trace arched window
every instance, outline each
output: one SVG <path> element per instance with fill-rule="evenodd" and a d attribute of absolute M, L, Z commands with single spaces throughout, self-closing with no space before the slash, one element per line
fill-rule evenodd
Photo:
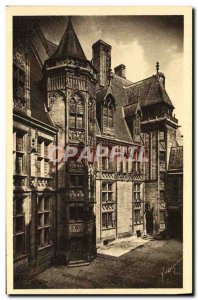
<path fill-rule="evenodd" d="M 81 129 L 84 127 L 84 100 L 79 95 L 75 94 L 70 98 L 69 105 L 69 126 L 70 128 Z"/>
<path fill-rule="evenodd" d="M 103 103 L 103 128 L 108 128 L 112 129 L 114 125 L 114 116 L 115 104 L 114 99 L 110 96 L 109 95 Z"/>

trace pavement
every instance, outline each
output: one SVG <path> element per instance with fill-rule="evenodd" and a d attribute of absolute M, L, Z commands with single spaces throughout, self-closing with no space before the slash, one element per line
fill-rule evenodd
<path fill-rule="evenodd" d="M 117 240 L 110 244 L 106 246 L 101 246 L 98 250 L 97 248 L 97 253 L 100 254 L 107 255 L 115 257 L 119 257 L 143 245 L 148 242 L 149 242 L 150 238 L 149 237 L 145 237 L 144 239 L 140 237 L 139 238 L 133 237 L 128 237 L 130 238 L 125 238 Z"/>
<path fill-rule="evenodd" d="M 23 284 L 23 288 L 63 289 L 72 289 L 85 288 L 89 289 L 100 288 L 172 288 L 182 288 L 182 258 L 183 248 L 182 241 L 173 239 L 167 240 L 154 240 L 147 238 L 142 240 L 138 238 L 137 240 L 123 240 L 110 246 L 108 246 L 106 250 L 102 248 L 96 259 L 91 262 L 88 266 L 69 268 L 65 266 L 53 266 L 36 276 L 32 281 L 28 281 L 28 287 L 25 287 L 25 281 Z M 173 265 L 176 266 L 176 273 L 173 272 L 165 274 L 165 270 L 172 267 Z M 164 272 L 163 279 L 162 276 L 162 272 Z M 114 250 L 112 256 L 112 248 Z"/>

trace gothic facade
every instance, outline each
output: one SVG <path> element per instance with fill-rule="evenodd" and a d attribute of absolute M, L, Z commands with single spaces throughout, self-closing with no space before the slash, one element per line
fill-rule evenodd
<path fill-rule="evenodd" d="M 91 62 L 86 58 L 70 19 L 59 45 L 47 40 L 38 23 L 32 18 L 15 17 L 13 25 L 13 167 L 14 173 L 13 212 L 14 269 L 16 275 L 24 271 L 28 274 L 38 273 L 53 263 L 65 265 L 87 264 L 97 256 L 97 248 L 121 237 L 158 233 L 168 227 L 166 223 L 169 211 L 166 202 L 166 197 L 172 197 L 166 190 L 167 176 L 173 147 L 178 147 L 178 121 L 173 114 L 174 107 L 165 89 L 165 75 L 159 71 L 159 63 L 156 67 L 156 74 L 139 82 L 134 83 L 126 79 L 126 67 L 122 64 L 111 70 L 111 46 L 101 40 L 93 44 Z M 126 154 L 123 159 L 118 155 L 114 160 L 107 155 L 101 156 L 98 161 L 78 160 L 78 154 L 65 161 L 62 156 L 68 145 L 81 151 L 87 146 L 94 154 L 98 145 L 108 148 L 108 154 L 114 147 L 118 150 L 134 148 L 133 160 Z M 54 152 L 55 162 L 50 159 L 50 149 L 56 149 Z M 140 160 L 140 149 L 145 149 Z"/>

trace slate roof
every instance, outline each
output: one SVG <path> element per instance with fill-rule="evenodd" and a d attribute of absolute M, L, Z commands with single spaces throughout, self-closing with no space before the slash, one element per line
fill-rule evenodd
<path fill-rule="evenodd" d="M 130 86 L 126 84 L 125 89 L 127 94 L 128 100 L 129 103 L 133 103 L 139 101 L 142 107 L 163 102 L 164 102 L 174 108 L 174 107 L 163 85 L 160 80 L 158 75 L 154 75 L 150 77 L 141 81 L 134 83 Z"/>
<path fill-rule="evenodd" d="M 183 169 L 183 147 L 181 146 L 176 146 L 178 147 L 173 147 L 171 148 L 169 162 L 168 171 L 175 170 L 179 170 Z"/>
<path fill-rule="evenodd" d="M 42 78 L 42 72 L 39 64 L 33 52 L 31 52 L 30 57 L 30 65 L 31 69 L 30 78 L 30 96 L 31 116 L 34 118 L 51 126 L 54 126 L 47 111 L 46 110 L 44 102 L 45 96 L 42 90 L 41 80 Z"/>
<path fill-rule="evenodd" d="M 140 110 L 141 113 L 141 108 L 138 101 L 133 103 L 132 103 L 126 106 L 124 106 L 124 111 L 126 119 L 128 117 L 135 116 L 138 110 Z"/>
<path fill-rule="evenodd" d="M 77 36 L 74 30 L 73 26 L 71 22 L 71 18 L 69 18 L 66 30 L 65 31 L 58 47 L 54 53 L 51 57 L 51 59 L 63 59 L 69 56 L 70 57 L 78 58 L 83 60 L 87 60 L 83 50 L 81 46 Z"/>
<path fill-rule="evenodd" d="M 53 55 L 56 50 L 58 47 L 59 46 L 54 43 L 48 40 L 46 40 L 48 48 L 49 48 L 51 55 Z"/>

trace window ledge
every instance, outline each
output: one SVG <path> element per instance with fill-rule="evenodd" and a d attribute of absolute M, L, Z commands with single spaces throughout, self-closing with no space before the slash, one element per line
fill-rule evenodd
<path fill-rule="evenodd" d="M 52 243 L 50 244 L 42 247 L 38 247 L 38 251 L 41 251 L 48 248 L 52 247 L 54 244 Z"/>
<path fill-rule="evenodd" d="M 14 258 L 14 262 L 16 262 L 20 260 L 29 256 L 29 254 L 23 254 Z"/>
<path fill-rule="evenodd" d="M 102 228 L 102 231 L 111 230 L 116 229 L 116 227 L 112 227 L 108 228 Z"/>
<path fill-rule="evenodd" d="M 27 176 L 29 175 L 25 174 L 15 174 L 17 173 L 13 174 L 13 176 L 28 177 Z"/>

